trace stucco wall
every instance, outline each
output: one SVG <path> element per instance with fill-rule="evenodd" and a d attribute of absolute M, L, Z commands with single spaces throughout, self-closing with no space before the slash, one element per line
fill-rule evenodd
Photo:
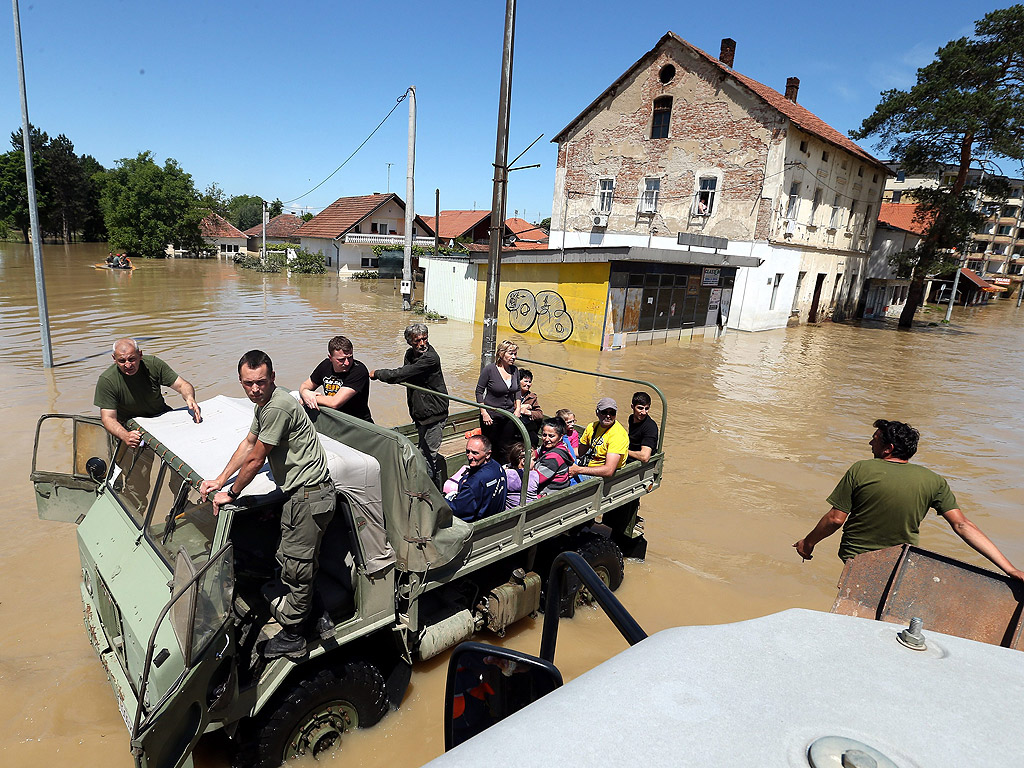
<path fill-rule="evenodd" d="M 498 339 L 519 336 L 600 349 L 607 302 L 609 271 L 608 263 L 504 264 L 501 270 L 501 282 L 498 306 Z M 479 323 L 483 321 L 488 267 L 482 263 L 478 268 L 476 318 Z M 509 294 L 513 294 L 513 301 L 509 302 Z"/>

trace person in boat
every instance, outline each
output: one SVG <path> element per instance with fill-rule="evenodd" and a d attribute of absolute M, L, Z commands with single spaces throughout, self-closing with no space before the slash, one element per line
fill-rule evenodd
<path fill-rule="evenodd" d="M 520 373 L 515 364 L 519 346 L 509 340 L 504 340 L 498 345 L 495 355 L 495 362 L 487 365 L 482 369 L 475 391 L 476 401 L 484 406 L 480 410 L 480 429 L 493 445 L 495 454 L 499 461 L 506 461 L 508 450 L 513 443 L 518 441 L 519 432 L 514 422 L 493 409 L 498 408 L 511 412 L 517 419 L 521 414 L 521 400 Z"/>
<path fill-rule="evenodd" d="M 281 536 L 276 555 L 281 583 L 275 581 L 265 585 L 264 592 L 270 603 L 271 612 L 282 628 L 264 647 L 263 655 L 267 660 L 279 657 L 304 658 L 307 650 L 306 633 L 324 622 L 330 623 L 329 617 L 313 617 L 314 583 L 318 569 L 321 539 L 335 512 L 336 492 L 329 472 L 326 454 L 306 412 L 285 388 L 276 387 L 272 359 L 262 350 L 250 350 L 238 362 L 239 381 L 247 396 L 256 406 L 250 429 L 217 477 L 200 483 L 200 492 L 204 501 L 211 492 L 215 515 L 221 506 L 235 501 L 268 461 L 274 480 L 286 496 L 281 513 Z"/>
<path fill-rule="evenodd" d="M 918 430 L 903 422 L 880 419 L 874 422 L 875 430 L 869 442 L 873 458 L 853 463 L 827 500 L 831 508 L 807 535 L 793 545 L 803 559 L 811 559 L 816 544 L 843 528 L 838 554 L 844 562 L 861 553 L 903 544 L 918 544 L 920 524 L 930 508 L 934 508 L 966 543 L 1014 579 L 1024 580 L 1024 573 L 1016 568 L 987 536 L 963 514 L 946 480 L 933 471 L 909 461 L 916 453 L 920 436 Z"/>
<path fill-rule="evenodd" d="M 118 255 L 110 253 L 106 259 L 107 266 L 114 267 L 118 260 Z"/>
<path fill-rule="evenodd" d="M 628 432 L 629 438 L 628 459 L 640 461 L 644 463 L 648 462 L 653 452 L 657 450 L 659 431 L 657 424 L 649 416 L 651 398 L 649 394 L 641 390 L 633 394 L 631 404 L 632 412 L 628 419 Z"/>
<path fill-rule="evenodd" d="M 136 340 L 131 338 L 120 338 L 112 344 L 112 356 L 114 363 L 99 376 L 94 393 L 94 405 L 99 408 L 102 425 L 110 434 L 136 449 L 141 442 L 141 432 L 127 429 L 124 425 L 128 420 L 137 416 L 152 417 L 172 410 L 162 397 L 161 386 L 169 387 L 182 396 L 195 422 L 199 423 L 201 419 L 200 406 L 196 403 L 194 387 L 157 356 L 143 354 Z"/>
<path fill-rule="evenodd" d="M 407 402 L 410 415 L 417 428 L 418 444 L 434 483 L 440 488 L 446 473 L 444 460 L 438 455 L 442 441 L 444 428 L 449 414 L 449 405 L 446 396 L 448 392 L 443 375 L 441 360 L 438 353 L 428 342 L 428 328 L 423 323 L 413 323 L 405 329 L 404 336 L 409 348 L 405 354 L 403 366 L 395 369 L 377 369 L 370 372 L 370 377 L 391 384 L 409 383 L 441 394 L 432 394 L 407 388 Z"/>
<path fill-rule="evenodd" d="M 338 335 L 328 341 L 328 357 L 321 361 L 299 388 L 300 397 L 304 405 L 311 410 L 318 410 L 322 407 L 329 407 L 363 420 L 373 423 L 368 401 L 370 386 L 370 375 L 365 365 L 354 358 L 352 342 L 344 336 Z M 318 388 L 323 388 L 323 394 L 315 393 Z"/>
<path fill-rule="evenodd" d="M 504 510 L 507 496 L 507 481 L 504 469 L 492 457 L 492 447 L 490 441 L 483 435 L 469 437 L 466 447 L 466 452 L 468 468 L 459 481 L 457 491 L 448 497 L 448 501 L 454 515 L 465 521 L 473 521 L 482 519 L 498 513 Z"/>

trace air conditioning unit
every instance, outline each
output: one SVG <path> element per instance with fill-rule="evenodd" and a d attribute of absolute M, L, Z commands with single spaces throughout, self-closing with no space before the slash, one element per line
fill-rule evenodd
<path fill-rule="evenodd" d="M 607 227 L 608 221 L 608 214 L 595 214 L 593 217 L 593 227 Z"/>

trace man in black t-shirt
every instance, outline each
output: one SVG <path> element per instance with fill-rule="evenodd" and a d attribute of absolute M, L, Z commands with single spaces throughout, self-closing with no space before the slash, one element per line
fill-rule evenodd
<path fill-rule="evenodd" d="M 370 382 L 369 372 L 364 364 L 354 359 L 352 342 L 344 336 L 335 336 L 328 344 L 328 357 L 319 364 L 299 389 L 301 400 L 308 409 L 317 410 L 321 407 L 330 407 L 355 417 L 374 423 L 368 405 Z M 324 394 L 317 394 L 315 390 L 322 387 Z"/>
<path fill-rule="evenodd" d="M 632 412 L 628 419 L 629 446 L 628 453 L 628 458 L 646 463 L 650 458 L 653 452 L 657 451 L 659 434 L 658 427 L 649 416 L 651 398 L 646 392 L 641 391 L 634 393 L 632 399 Z"/>

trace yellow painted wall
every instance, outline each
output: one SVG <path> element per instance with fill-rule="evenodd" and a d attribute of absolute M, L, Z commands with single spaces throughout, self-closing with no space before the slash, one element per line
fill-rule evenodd
<path fill-rule="evenodd" d="M 498 309 L 498 339 L 516 335 L 600 349 L 604 325 L 610 267 L 608 263 L 502 264 Z M 483 322 L 487 279 L 487 264 L 481 264 L 478 272 L 476 317 L 478 322 Z M 510 310 L 509 294 L 513 297 Z"/>

